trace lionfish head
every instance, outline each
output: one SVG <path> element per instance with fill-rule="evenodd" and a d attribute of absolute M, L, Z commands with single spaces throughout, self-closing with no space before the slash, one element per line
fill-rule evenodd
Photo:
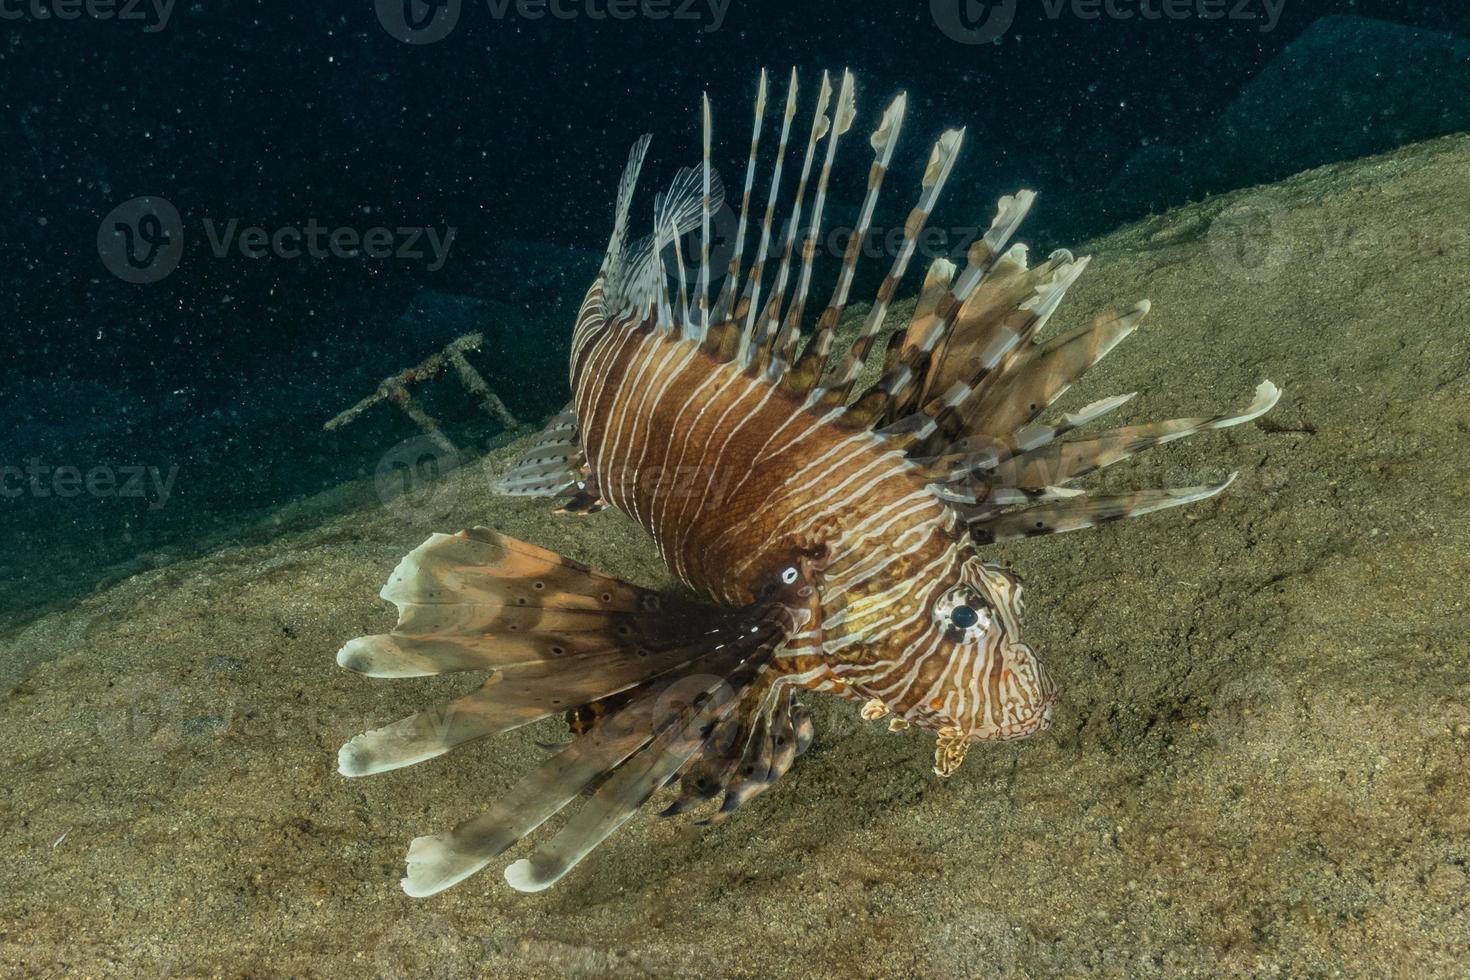
<path fill-rule="evenodd" d="M 863 713 L 872 719 L 894 712 L 894 728 L 917 727 L 937 733 L 935 772 L 942 777 L 954 773 L 973 743 L 1019 739 L 1049 728 L 1057 689 L 1031 646 L 1019 639 L 1023 608 L 1021 581 L 1012 571 L 963 553 L 950 570 L 930 583 L 913 583 L 909 593 L 916 607 L 904 610 L 915 629 L 883 636 L 883 646 L 901 644 L 901 685 L 878 692 Z"/>
<path fill-rule="evenodd" d="M 957 769 L 972 743 L 1023 738 L 1050 727 L 1056 687 L 1031 646 L 1019 639 L 1023 612 L 1022 587 L 1019 578 L 1009 570 L 971 556 L 962 562 L 955 584 L 937 593 L 930 610 L 932 628 L 949 654 L 951 664 L 935 696 L 921 707 L 917 722 L 938 732 L 935 770 L 945 777 Z"/>

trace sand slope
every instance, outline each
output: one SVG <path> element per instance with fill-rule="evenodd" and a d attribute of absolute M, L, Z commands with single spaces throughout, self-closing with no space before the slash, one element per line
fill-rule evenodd
<path fill-rule="evenodd" d="M 490 498 L 482 464 L 384 506 L 369 486 L 350 487 L 258 541 L 143 575 L 2 637 L 0 661 L 39 663 L 0 700 L 5 776 L 0 791 L 0 974 L 299 976 L 841 976 L 1458 974 L 1470 953 L 1470 616 L 1463 584 L 1470 570 L 1464 475 L 1470 363 L 1470 138 L 1454 137 L 1200 204 L 1123 230 L 1091 246 L 1099 258 L 1064 308 L 1068 324 L 1147 294 L 1155 313 L 1067 402 L 1138 389 L 1132 419 L 1242 405 L 1262 377 L 1283 385 L 1287 397 L 1264 424 L 1202 438 L 1135 467 L 1137 482 L 1194 480 L 1238 468 L 1241 479 L 1225 498 L 1168 515 L 1005 549 L 1026 577 L 1030 635 L 1065 692 L 1054 731 L 1027 742 L 975 751 L 959 776 L 942 785 L 929 774 L 932 741 L 860 723 L 851 708 L 816 700 L 818 743 L 779 788 L 716 830 L 640 816 L 551 893 L 518 896 L 492 870 L 432 901 L 407 900 L 396 885 L 407 840 L 468 816 L 531 763 L 558 728 L 548 724 L 412 769 L 351 783 L 334 774 L 334 750 L 347 737 L 474 683 L 469 678 L 388 684 L 341 673 L 331 657 L 342 640 L 392 623 L 376 592 L 397 559 L 430 531 L 486 522 L 646 583 L 665 580 L 637 532 L 617 514 L 555 520 L 539 505 Z"/>

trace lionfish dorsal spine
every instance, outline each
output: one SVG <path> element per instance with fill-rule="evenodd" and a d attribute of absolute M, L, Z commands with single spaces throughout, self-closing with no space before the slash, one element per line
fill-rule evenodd
<path fill-rule="evenodd" d="M 845 310 L 856 269 L 898 138 L 907 106 L 906 93 L 900 93 L 886 109 L 878 126 L 869 139 L 875 156 L 870 167 L 866 191 L 853 232 L 847 243 L 831 299 L 820 317 L 812 340 L 798 361 L 797 370 L 813 393 L 809 404 L 815 403 L 819 394 L 817 389 L 821 373 L 829 356 L 841 316 Z"/>
<path fill-rule="evenodd" d="M 756 332 L 760 323 L 759 315 L 763 278 L 773 236 L 773 220 L 779 198 L 780 184 L 792 126 L 796 113 L 799 87 L 796 69 L 791 72 L 778 147 L 771 178 L 756 259 L 751 269 L 750 277 L 743 289 L 742 304 L 746 309 L 738 347 L 738 362 L 743 369 L 749 370 L 755 366 L 757 341 Z"/>
<path fill-rule="evenodd" d="M 814 261 L 821 235 L 821 228 L 831 174 L 840 137 L 850 129 L 856 113 L 855 106 L 854 79 L 850 71 L 845 70 L 830 124 L 825 157 L 819 178 L 810 221 L 802 246 L 802 263 L 795 294 L 787 312 L 776 347 L 773 371 L 783 371 L 793 358 L 809 293 Z"/>
<path fill-rule="evenodd" d="M 690 328 L 690 312 L 688 296 L 688 285 L 682 245 L 682 237 L 676 235 L 673 239 L 673 243 L 678 284 L 678 296 L 677 319 L 674 325 L 675 331 L 687 339 Z"/>
<path fill-rule="evenodd" d="M 986 232 L 967 249 L 963 269 L 940 257 L 930 264 L 907 328 L 887 336 L 888 313 L 964 143 L 964 129 L 946 130 L 932 146 L 898 245 L 853 343 L 834 353 L 836 334 L 904 119 L 908 101 L 902 93 L 887 106 L 868 141 L 873 151 L 865 193 L 829 299 L 808 337 L 804 323 L 840 139 L 856 121 L 855 77 L 845 70 L 835 90 L 832 75 L 823 72 L 794 189 L 781 186 L 798 105 L 798 78 L 792 70 L 754 259 L 746 270 L 746 238 L 756 224 L 753 205 L 770 78 L 763 70 L 758 81 L 734 247 L 716 296 L 711 258 L 713 212 L 724 196 L 713 162 L 713 110 L 707 93 L 700 98 L 701 164 L 679 171 L 666 192 L 656 196 L 653 235 L 632 249 L 623 245 L 631 185 L 648 144 L 636 143 L 624 175 L 609 258 L 608 314 L 604 328 L 652 322 L 656 335 L 689 343 L 712 364 L 732 362 L 749 377 L 784 393 L 823 424 L 868 431 L 930 474 L 936 459 L 948 460 L 930 484 L 933 494 L 951 505 L 992 508 L 961 515 L 972 522 L 988 522 L 997 501 L 1033 506 L 1073 500 L 1055 491 L 1067 481 L 1132 454 L 1099 447 L 1059 470 L 1057 478 L 997 495 L 991 485 L 1001 478 L 991 464 L 958 466 L 953 446 L 974 435 L 1011 446 L 992 465 L 1005 466 L 1026 454 L 1028 480 L 1041 465 L 1035 451 L 1083 424 L 1076 418 L 1046 427 L 1036 418 L 1133 328 L 1148 310 L 1145 302 L 1043 344 L 1038 338 L 1090 260 L 1059 249 L 1043 264 L 1029 270 L 1025 245 L 1011 242 L 1036 198 L 1028 189 L 1003 197 Z M 880 338 L 889 337 L 878 380 L 858 397 L 852 391 Z M 657 364 L 640 362 L 634 382 L 643 384 L 675 366 L 665 356 Z M 598 370 L 619 360 L 619 344 L 607 343 Z M 775 226 L 777 205 L 786 201 L 779 243 Z M 695 249 L 682 237 L 697 227 L 701 237 Z M 780 257 L 772 276 L 765 273 L 779 247 Z M 1142 451 L 1151 436 L 1140 436 L 1132 452 Z M 596 400 L 603 397 L 604 379 L 595 379 Z M 816 152 L 828 140 L 819 169 Z"/>
<path fill-rule="evenodd" d="M 941 340 L 949 336 L 965 303 L 1004 253 L 1008 242 L 1029 210 L 1035 195 L 1028 190 L 1002 198 L 996 216 L 986 234 L 968 249 L 966 266 L 937 299 L 932 320 L 917 331 L 911 328 L 899 357 L 884 373 L 875 387 L 872 398 L 858 410 L 864 423 L 875 410 L 882 416 L 899 417 L 918 406 L 912 404 L 925 378 L 932 374 L 935 351 Z M 963 400 L 979 381 L 1018 342 L 1015 334 L 1008 334 L 1002 347 L 990 352 L 978 375 L 950 395 L 954 403 Z"/>
<path fill-rule="evenodd" d="M 760 325 L 756 338 L 759 366 L 765 369 L 768 378 L 773 378 L 773 354 L 779 344 L 778 330 L 781 320 L 781 311 L 785 304 L 791 265 L 817 146 L 830 129 L 827 111 L 831 103 L 832 89 L 829 73 L 824 71 L 808 137 L 806 150 L 784 239 L 781 260 L 771 294 L 759 319 Z"/>
<path fill-rule="evenodd" d="M 917 238 L 923 229 L 952 170 L 964 137 L 964 129 L 944 131 L 933 146 L 921 180 L 920 196 L 904 224 L 904 235 L 856 339 L 844 356 L 836 372 L 836 380 L 826 401 L 844 405 L 886 321 L 888 310 L 915 251 Z"/>
<path fill-rule="evenodd" d="M 725 279 L 711 313 L 712 321 L 718 323 L 728 320 L 733 313 L 737 287 L 739 283 L 743 267 L 744 249 L 764 118 L 768 94 L 768 72 L 763 68 L 760 73 L 754 112 L 749 154 L 744 178 L 740 210 L 734 244 Z"/>
<path fill-rule="evenodd" d="M 712 176 L 711 156 L 712 148 L 712 121 L 710 103 L 707 91 L 702 96 L 702 202 L 701 223 L 698 323 L 688 335 L 691 339 L 703 340 L 710 330 L 710 302 L 709 298 L 711 218 L 712 202 L 711 194 Z"/>

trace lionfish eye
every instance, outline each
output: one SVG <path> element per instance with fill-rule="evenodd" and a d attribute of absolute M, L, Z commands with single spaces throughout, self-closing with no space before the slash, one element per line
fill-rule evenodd
<path fill-rule="evenodd" d="M 970 587 L 962 584 L 951 589 L 940 598 L 933 609 L 935 623 L 973 637 L 989 629 L 992 614 L 984 599 Z"/>

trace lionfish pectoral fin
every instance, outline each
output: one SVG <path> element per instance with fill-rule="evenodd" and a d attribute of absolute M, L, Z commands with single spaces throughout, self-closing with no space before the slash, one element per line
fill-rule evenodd
<path fill-rule="evenodd" d="M 1184 418 L 1124 427 L 1072 441 L 1056 441 L 1057 434 L 1071 431 L 1074 423 L 1087 422 L 1126 399 L 1114 398 L 1097 402 L 1055 426 L 1032 425 L 1012 439 L 1013 443 L 1034 447 L 971 475 L 983 492 L 967 498 L 957 482 L 930 485 L 932 493 L 961 503 L 961 512 L 979 543 L 1077 530 L 1201 501 L 1222 491 L 1234 480 L 1235 474 L 1218 484 L 1171 488 L 1145 489 L 1123 494 L 1097 495 L 1064 484 L 1156 447 L 1203 432 L 1233 427 L 1255 420 L 1271 410 L 1280 398 L 1280 388 L 1266 380 L 1257 387 L 1251 404 L 1242 412 L 1199 418 Z"/>
<path fill-rule="evenodd" d="M 493 492 L 506 496 L 555 497 L 575 494 L 584 487 L 586 462 L 580 442 L 577 419 L 570 405 L 549 420 L 517 463 L 495 480 L 492 485 Z"/>
<path fill-rule="evenodd" d="M 722 651 L 702 666 L 650 686 L 649 690 L 580 739 L 628 737 L 638 746 L 618 764 L 605 768 L 606 779 L 552 839 L 539 847 L 533 855 L 507 866 L 504 877 L 512 887 L 525 892 L 542 891 L 556 882 L 626 821 L 698 754 L 712 733 L 741 701 L 774 647 L 766 643 L 750 644 L 745 652 Z M 538 773 L 527 779 L 539 781 Z"/>
<path fill-rule="evenodd" d="M 672 668 L 687 659 L 681 634 L 691 610 L 671 605 L 657 594 L 597 573 L 556 553 L 478 527 L 455 535 L 435 534 L 402 560 L 380 594 L 398 607 L 399 620 L 392 632 L 350 640 L 337 655 L 341 667 L 371 676 L 395 678 L 491 669 L 497 672 L 479 688 L 453 701 L 351 739 L 339 753 L 340 772 L 351 777 L 372 774 L 433 758 L 463 743 L 521 726 L 635 685 L 659 670 Z"/>
<path fill-rule="evenodd" d="M 723 610 L 676 602 L 594 571 L 550 551 L 480 528 L 454 535 L 435 535 L 403 559 L 381 594 L 399 609 L 399 623 L 390 633 L 353 639 L 338 655 L 341 666 L 373 676 L 402 677 L 481 669 L 496 671 L 486 683 L 466 696 L 347 741 L 338 756 L 343 775 L 362 776 L 424 761 L 471 741 L 554 716 L 577 711 L 581 734 L 507 792 L 490 810 L 445 833 L 417 838 L 410 849 L 404 889 L 412 896 L 431 895 L 467 877 L 585 792 L 591 798 L 556 837 L 507 878 L 518 888 L 535 890 L 554 882 L 705 749 L 710 736 L 766 675 L 776 649 L 795 631 L 795 617 L 781 606 Z"/>
<path fill-rule="evenodd" d="M 1096 407 L 1109 409 L 1127 398 L 1104 399 L 1067 418 L 1058 426 L 1030 425 L 1016 433 L 1013 441 L 1026 449 L 1001 466 L 1002 483 L 1020 487 L 1065 483 L 1093 473 L 1157 447 L 1208 431 L 1230 428 L 1258 419 L 1272 409 L 1281 398 L 1281 390 L 1270 381 L 1264 381 L 1256 387 L 1252 401 L 1244 411 L 1220 413 L 1209 417 L 1183 418 L 1126 426 L 1062 442 L 1057 436 L 1070 432 L 1078 421 L 1085 422 L 1097 417 Z"/>
<path fill-rule="evenodd" d="M 528 857 L 508 866 L 503 877 L 513 888 L 530 893 L 552 886 L 708 748 L 713 735 L 747 698 L 787 631 L 767 622 L 719 637 L 703 636 L 687 649 L 688 661 L 610 699 L 612 706 L 560 752 L 520 780 L 492 808 L 444 833 L 417 838 L 411 845 L 403 887 L 410 896 L 427 896 L 450 886 L 478 870 L 581 795 L 587 799 L 554 836 Z"/>
<path fill-rule="evenodd" d="M 972 535 L 982 544 L 1018 537 L 1033 537 L 1083 529 L 1201 501 L 1217 495 L 1231 485 L 1238 474 L 1234 473 L 1218 484 L 1177 488 L 1141 490 L 1118 495 L 1098 495 L 1082 494 L 1057 501 L 997 515 L 989 514 L 971 522 Z"/>

